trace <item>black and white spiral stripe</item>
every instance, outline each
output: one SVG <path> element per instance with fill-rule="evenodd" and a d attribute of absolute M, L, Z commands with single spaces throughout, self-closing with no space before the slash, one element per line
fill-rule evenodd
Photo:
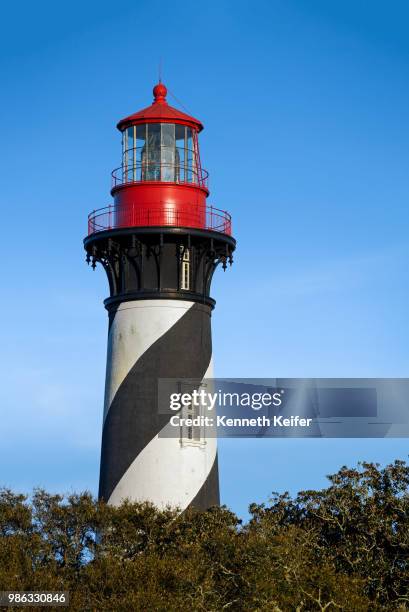
<path fill-rule="evenodd" d="M 181 445 L 179 439 L 157 436 L 169 422 L 169 415 L 158 413 L 158 378 L 191 378 L 200 379 L 212 376 L 212 354 L 210 308 L 206 305 L 188 301 L 159 299 L 122 302 L 116 310 L 110 313 L 103 433 L 102 442 L 99 497 L 116 506 L 125 498 L 135 501 L 149 501 L 160 507 L 171 505 L 184 509 L 191 505 L 203 509 L 219 503 L 219 494 L 216 437 L 209 437 L 204 445 Z"/>

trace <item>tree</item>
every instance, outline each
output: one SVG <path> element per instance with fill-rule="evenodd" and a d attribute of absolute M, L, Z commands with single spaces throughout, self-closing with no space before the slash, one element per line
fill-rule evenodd
<path fill-rule="evenodd" d="M 409 499 L 409 468 L 402 460 L 381 469 L 377 465 L 364 463 L 356 469 L 343 468 L 329 477 L 329 486 L 321 491 L 302 491 L 293 499 L 287 494 L 274 494 L 268 504 L 251 504 L 251 520 L 245 525 L 226 507 L 212 508 L 205 512 L 189 510 L 181 514 L 174 509 L 160 511 L 149 503 L 135 504 L 125 502 L 117 509 L 94 500 L 90 494 L 54 495 L 37 489 L 31 498 L 6 490 L 0 491 L 0 590 L 40 590 L 69 591 L 71 595 L 70 610 L 194 610 L 275 611 L 348 611 L 407 610 L 408 595 Z"/>

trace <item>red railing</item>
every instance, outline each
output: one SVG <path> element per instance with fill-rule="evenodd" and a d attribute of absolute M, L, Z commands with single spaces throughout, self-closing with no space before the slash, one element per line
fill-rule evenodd
<path fill-rule="evenodd" d="M 188 227 L 209 230 L 231 235 L 231 215 L 226 211 L 220 210 L 211 206 L 201 207 L 192 207 L 192 211 L 179 211 L 164 204 L 161 208 L 155 203 L 155 208 L 142 209 L 137 205 L 117 205 L 113 204 L 103 208 L 92 211 L 88 216 L 88 235 L 101 231 L 125 227 L 165 226 L 182 227 Z"/>

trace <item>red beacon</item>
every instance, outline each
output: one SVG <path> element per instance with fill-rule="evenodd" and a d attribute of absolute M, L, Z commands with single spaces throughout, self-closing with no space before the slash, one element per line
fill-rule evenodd
<path fill-rule="evenodd" d="M 116 126 L 122 134 L 122 165 L 112 172 L 112 194 L 114 203 L 106 208 L 95 211 L 89 215 L 89 234 L 103 230 L 128 227 L 171 226 L 204 229 L 231 235 L 231 216 L 226 212 L 205 204 L 209 194 L 208 183 L 208 173 L 201 167 L 198 134 L 204 127 L 199 120 L 170 106 L 166 100 L 167 90 L 164 84 L 160 83 L 153 88 L 154 101 L 150 106 L 121 120 Z"/>

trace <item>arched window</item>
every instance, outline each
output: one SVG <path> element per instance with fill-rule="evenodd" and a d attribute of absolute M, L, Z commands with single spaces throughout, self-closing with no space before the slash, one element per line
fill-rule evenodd
<path fill-rule="evenodd" d="M 181 275 L 180 288 L 183 290 L 190 290 L 190 253 L 189 249 L 182 246 L 181 249 L 183 252 L 181 266 Z"/>

